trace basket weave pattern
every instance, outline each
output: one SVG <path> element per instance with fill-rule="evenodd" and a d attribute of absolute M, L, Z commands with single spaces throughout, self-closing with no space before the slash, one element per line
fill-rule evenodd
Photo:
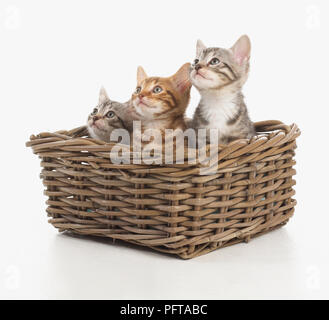
<path fill-rule="evenodd" d="M 55 133 L 42 133 L 31 137 L 27 143 L 41 159 L 42 177 L 45 188 L 44 193 L 47 197 L 49 222 L 60 231 L 70 231 L 74 233 L 119 239 L 165 252 L 177 255 L 185 259 L 192 258 L 219 248 L 243 241 L 247 242 L 252 238 L 270 231 L 284 225 L 293 214 L 296 201 L 292 198 L 294 194 L 294 151 L 300 131 L 296 125 L 287 126 L 278 121 L 262 121 L 254 124 L 259 135 L 250 141 L 242 140 L 235 141 L 224 147 L 219 148 L 218 166 L 217 173 L 210 175 L 201 175 L 199 165 L 173 165 L 167 166 L 138 164 L 116 165 L 111 163 L 109 155 L 112 145 L 87 138 L 85 128 L 81 127 L 70 131 L 59 131 Z"/>

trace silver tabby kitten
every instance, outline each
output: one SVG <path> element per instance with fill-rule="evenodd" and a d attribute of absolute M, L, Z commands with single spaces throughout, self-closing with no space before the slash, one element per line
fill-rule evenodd
<path fill-rule="evenodd" d="M 248 37 L 244 35 L 230 49 L 216 48 L 207 48 L 199 39 L 197 43 L 197 51 L 196 58 L 192 67 L 190 75 L 192 84 L 197 88 L 201 96 L 200 102 L 196 110 L 190 126 L 195 129 L 203 128 L 210 129 L 218 129 L 219 137 L 219 143 L 225 144 L 240 138 L 250 138 L 255 135 L 255 130 L 253 124 L 250 119 L 248 113 L 241 90 L 248 77 L 250 52 L 251 45 Z"/>
<path fill-rule="evenodd" d="M 88 117 L 87 124 L 87 128 L 90 136 L 95 139 L 101 140 L 106 142 L 110 142 L 110 138 L 111 134 L 114 129 L 125 129 L 131 131 L 134 118 L 133 111 L 131 107 L 129 102 L 124 103 L 120 103 L 115 101 L 110 100 L 104 88 L 101 88 L 99 96 L 99 101 L 98 105 L 94 108 L 92 112 Z"/>

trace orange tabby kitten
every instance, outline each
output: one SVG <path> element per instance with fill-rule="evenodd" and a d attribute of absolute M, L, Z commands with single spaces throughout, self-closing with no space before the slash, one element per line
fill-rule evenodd
<path fill-rule="evenodd" d="M 133 93 L 131 101 L 137 115 L 139 116 L 142 123 L 141 132 L 143 140 L 143 136 L 146 131 L 160 131 L 162 136 L 162 144 L 164 141 L 164 133 L 165 129 L 180 129 L 184 131 L 187 128 L 184 120 L 184 114 L 189 102 L 190 96 L 191 83 L 189 79 L 189 74 L 191 66 L 189 63 L 185 63 L 172 77 L 148 77 L 142 67 L 138 67 L 137 74 L 137 87 L 135 92 Z M 142 141 L 144 147 L 146 142 Z"/>

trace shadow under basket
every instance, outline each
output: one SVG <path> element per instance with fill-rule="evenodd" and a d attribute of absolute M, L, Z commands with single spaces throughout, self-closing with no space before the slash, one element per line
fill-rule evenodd
<path fill-rule="evenodd" d="M 288 126 L 279 121 L 263 121 L 254 124 L 258 135 L 250 140 L 237 140 L 225 146 L 219 146 L 215 172 L 205 176 L 201 171 L 200 164 L 173 164 L 169 165 L 145 164 L 113 164 L 110 158 L 110 152 L 114 144 L 105 143 L 87 137 L 86 127 L 82 127 L 68 131 L 62 131 L 32 135 L 27 145 L 41 158 L 41 176 L 45 189 L 44 193 L 47 197 L 49 222 L 60 231 L 69 231 L 82 235 L 88 235 L 118 239 L 189 259 L 222 247 L 249 240 L 254 237 L 268 232 L 286 224 L 293 213 L 296 202 L 293 198 L 295 182 L 292 178 L 295 173 L 294 151 L 300 131 L 295 124 Z"/>

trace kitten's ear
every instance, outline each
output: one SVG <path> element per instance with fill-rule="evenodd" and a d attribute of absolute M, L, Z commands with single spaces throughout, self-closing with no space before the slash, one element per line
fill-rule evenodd
<path fill-rule="evenodd" d="M 206 49 L 206 47 L 201 40 L 197 40 L 196 51 L 197 56 L 201 56 L 199 55 L 203 52 L 202 51 Z"/>
<path fill-rule="evenodd" d="M 191 64 L 189 63 L 185 63 L 171 78 L 171 79 L 176 87 L 177 87 L 179 91 L 183 93 L 185 91 L 191 87 L 190 77 L 189 77 L 191 66 Z"/>
<path fill-rule="evenodd" d="M 143 68 L 140 65 L 137 70 L 137 84 L 140 85 L 142 81 L 146 79 L 147 77 L 147 75 Z"/>
<path fill-rule="evenodd" d="M 110 98 L 109 98 L 107 93 L 104 87 L 101 87 L 99 94 L 99 104 L 102 104 L 110 100 Z"/>
<path fill-rule="evenodd" d="M 249 38 L 247 35 L 243 35 L 238 39 L 231 49 L 233 53 L 233 56 L 235 60 L 240 66 L 246 62 L 249 61 L 251 48 L 251 43 Z"/>

